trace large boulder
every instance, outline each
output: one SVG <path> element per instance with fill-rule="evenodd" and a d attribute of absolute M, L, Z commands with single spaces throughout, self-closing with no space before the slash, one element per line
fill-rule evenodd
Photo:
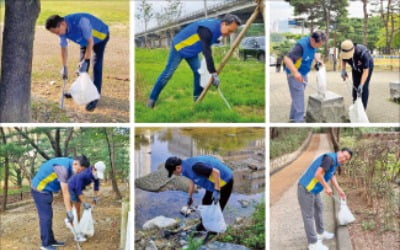
<path fill-rule="evenodd" d="M 143 229 L 148 230 L 154 229 L 155 228 L 162 229 L 174 226 L 178 223 L 178 221 L 174 219 L 162 216 L 158 216 L 144 223 L 143 228 Z"/>

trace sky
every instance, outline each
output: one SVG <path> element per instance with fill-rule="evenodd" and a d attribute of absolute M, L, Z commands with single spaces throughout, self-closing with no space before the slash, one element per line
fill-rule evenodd
<path fill-rule="evenodd" d="M 274 10 L 270 12 L 270 18 L 271 22 L 279 20 L 287 20 L 288 18 L 293 17 L 294 8 L 293 7 L 289 5 L 289 3 L 283 1 L 273 0 L 274 1 L 270 1 L 270 10 Z M 362 2 L 360 1 L 349 1 L 349 5 L 347 8 L 349 15 L 349 17 L 363 17 L 363 11 Z"/>

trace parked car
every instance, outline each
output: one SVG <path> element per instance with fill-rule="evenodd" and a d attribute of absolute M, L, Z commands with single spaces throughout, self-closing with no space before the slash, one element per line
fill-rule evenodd
<path fill-rule="evenodd" d="M 239 50 L 239 54 L 242 59 L 245 60 L 249 57 L 253 57 L 262 62 L 265 62 L 265 37 L 245 37 L 242 42 Z"/>

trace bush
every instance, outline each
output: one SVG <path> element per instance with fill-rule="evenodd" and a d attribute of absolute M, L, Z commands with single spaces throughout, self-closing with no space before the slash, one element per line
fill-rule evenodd
<path fill-rule="evenodd" d="M 282 155 L 296 151 L 302 144 L 307 137 L 310 131 L 310 128 L 274 128 L 279 130 L 277 136 L 273 138 L 271 134 L 270 149 L 270 159 L 278 157 Z"/>
<path fill-rule="evenodd" d="M 264 201 L 257 205 L 254 213 L 247 223 L 238 227 L 233 226 L 229 226 L 226 232 L 219 237 L 219 241 L 234 243 L 244 245 L 250 248 L 255 249 L 265 249 L 265 203 Z"/>

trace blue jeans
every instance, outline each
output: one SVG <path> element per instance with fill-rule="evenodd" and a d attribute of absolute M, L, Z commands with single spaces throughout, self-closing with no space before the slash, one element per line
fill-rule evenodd
<path fill-rule="evenodd" d="M 94 51 L 93 58 L 93 82 L 97 89 L 100 95 L 101 93 L 102 81 L 103 61 L 105 48 L 110 36 L 109 34 L 108 34 L 105 40 L 94 45 L 93 48 L 93 53 Z M 81 47 L 80 51 L 81 61 L 84 57 L 84 55 L 86 51 L 86 47 Z"/>
<path fill-rule="evenodd" d="M 303 83 L 298 82 L 293 76 L 289 75 L 287 76 L 291 99 L 292 99 L 290 113 L 290 120 L 297 123 L 301 123 L 304 122 L 305 105 L 304 104 L 304 94 L 306 85 Z M 307 79 L 304 75 L 303 77 L 307 82 Z"/>
<path fill-rule="evenodd" d="M 150 95 L 150 99 L 154 101 L 158 99 L 159 95 L 168 82 L 179 65 L 183 58 L 175 49 L 172 45 L 170 51 L 168 61 L 166 66 L 164 70 L 160 75 L 157 80 L 154 86 Z M 198 56 L 189 58 L 185 58 L 191 69 L 193 73 L 194 79 L 194 89 L 193 93 L 194 99 L 195 101 L 201 93 L 203 89 L 200 85 L 200 75 L 197 70 L 200 68 L 200 61 Z"/>
<path fill-rule="evenodd" d="M 52 211 L 53 194 L 49 192 L 39 192 L 31 188 L 31 193 L 35 203 L 38 213 L 39 217 L 40 231 L 42 246 L 49 246 L 55 243 L 54 233 L 53 232 L 52 227 L 53 209 Z"/>

